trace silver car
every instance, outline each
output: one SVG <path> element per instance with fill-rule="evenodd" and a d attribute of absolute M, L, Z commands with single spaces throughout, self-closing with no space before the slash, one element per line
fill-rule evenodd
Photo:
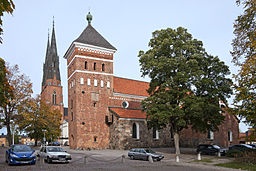
<path fill-rule="evenodd" d="M 128 153 L 128 157 L 129 155 L 130 159 L 137 159 L 148 160 L 149 158 L 150 155 L 154 161 L 155 160 L 159 161 L 163 159 L 165 157 L 161 154 L 159 154 L 153 151 L 152 149 L 148 148 L 135 148 L 131 149 Z"/>
<path fill-rule="evenodd" d="M 67 162 L 65 163 L 69 162 L 70 159 L 71 161 L 71 155 L 68 153 L 62 148 L 58 146 L 43 146 L 38 153 L 38 156 L 43 158 L 47 163 L 56 162 Z"/>

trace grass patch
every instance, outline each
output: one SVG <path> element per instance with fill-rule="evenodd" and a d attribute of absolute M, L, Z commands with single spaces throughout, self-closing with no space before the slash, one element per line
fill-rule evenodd
<path fill-rule="evenodd" d="M 212 161 L 212 160 L 208 158 L 205 158 L 201 160 L 195 160 L 192 162 L 200 162 L 211 163 Z"/>
<path fill-rule="evenodd" d="M 243 163 L 237 162 L 231 162 L 227 163 L 224 163 L 216 164 L 216 166 L 231 168 L 238 169 L 253 171 L 256 171 L 256 165 L 254 164 Z"/>

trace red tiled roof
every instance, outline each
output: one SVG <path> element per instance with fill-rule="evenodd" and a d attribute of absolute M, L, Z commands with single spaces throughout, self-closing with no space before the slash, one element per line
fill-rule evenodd
<path fill-rule="evenodd" d="M 121 118 L 131 118 L 142 119 L 146 119 L 146 112 L 141 111 L 141 110 L 136 109 L 132 109 L 116 108 L 110 108 L 110 112 L 111 111 L 115 113 Z"/>
<path fill-rule="evenodd" d="M 114 90 L 116 93 L 120 93 L 133 95 L 144 96 L 149 96 L 146 90 L 149 88 L 149 84 L 148 82 L 144 82 L 140 81 L 127 79 L 118 77 L 114 77 L 114 81 L 113 82 Z"/>

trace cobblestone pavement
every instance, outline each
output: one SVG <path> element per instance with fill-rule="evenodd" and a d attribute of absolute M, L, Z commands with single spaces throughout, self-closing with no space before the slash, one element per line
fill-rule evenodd
<path fill-rule="evenodd" d="M 219 170 L 223 171 L 228 170 L 234 170 L 236 169 L 231 169 L 213 166 L 217 163 L 227 162 L 231 159 L 221 157 L 220 158 L 213 156 L 202 156 L 202 158 L 210 158 L 213 162 L 211 163 L 193 162 L 198 158 L 193 149 L 181 149 L 180 161 L 179 163 L 175 162 L 175 158 L 174 149 L 168 148 L 157 148 L 153 150 L 162 153 L 165 157 L 162 161 L 158 162 L 150 163 L 148 161 L 136 160 L 130 160 L 127 155 L 128 151 L 126 150 L 93 150 L 89 151 L 85 150 L 74 150 L 64 147 L 72 156 L 72 160 L 67 164 L 59 163 L 55 163 L 51 164 L 45 163 L 41 160 L 37 161 L 36 165 L 28 165 L 8 166 L 5 162 L 5 154 L 6 148 L 0 148 L 0 171 L 10 170 L 11 171 L 36 170 L 42 171 L 46 170 L 55 171 L 69 171 L 92 170 L 109 171 L 107 170 L 116 171 L 131 171 L 129 170 L 150 171 L 161 170 L 165 171 L 169 170 L 180 171 L 203 171 L 207 170 L 212 171 Z M 121 157 L 125 154 L 125 158 Z"/>

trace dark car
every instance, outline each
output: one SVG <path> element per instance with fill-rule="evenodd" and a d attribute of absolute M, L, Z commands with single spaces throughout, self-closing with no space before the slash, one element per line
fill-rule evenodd
<path fill-rule="evenodd" d="M 254 151 L 254 148 L 251 146 L 247 144 L 236 144 L 238 145 L 234 145 L 230 147 L 229 146 L 229 150 L 233 150 L 244 151 Z"/>
<path fill-rule="evenodd" d="M 242 156 L 244 152 L 256 152 L 256 149 L 253 147 L 249 145 L 245 144 L 236 144 L 238 145 L 234 145 L 230 147 L 229 148 L 229 149 L 227 153 L 227 156 L 230 157 L 237 157 Z"/>
<path fill-rule="evenodd" d="M 47 145 L 52 146 L 60 146 L 60 143 L 57 141 L 53 141 L 55 142 L 51 142 Z"/>
<path fill-rule="evenodd" d="M 6 161 L 9 165 L 14 164 L 35 164 L 36 162 L 36 157 L 35 150 L 34 150 L 30 147 L 26 145 L 12 145 L 6 152 Z"/>
<path fill-rule="evenodd" d="M 225 149 L 221 148 L 217 145 L 205 144 L 201 144 L 197 146 L 197 148 L 196 152 L 198 153 L 200 152 L 202 154 L 212 155 L 216 155 L 220 152 L 221 155 L 225 155 L 226 151 Z"/>
<path fill-rule="evenodd" d="M 128 153 L 128 157 L 129 155 L 130 159 L 136 159 L 149 160 L 149 156 L 152 156 L 152 159 L 155 160 L 159 161 L 163 159 L 165 157 L 161 154 L 159 154 L 153 151 L 152 149 L 148 148 L 135 148 L 131 149 Z"/>

